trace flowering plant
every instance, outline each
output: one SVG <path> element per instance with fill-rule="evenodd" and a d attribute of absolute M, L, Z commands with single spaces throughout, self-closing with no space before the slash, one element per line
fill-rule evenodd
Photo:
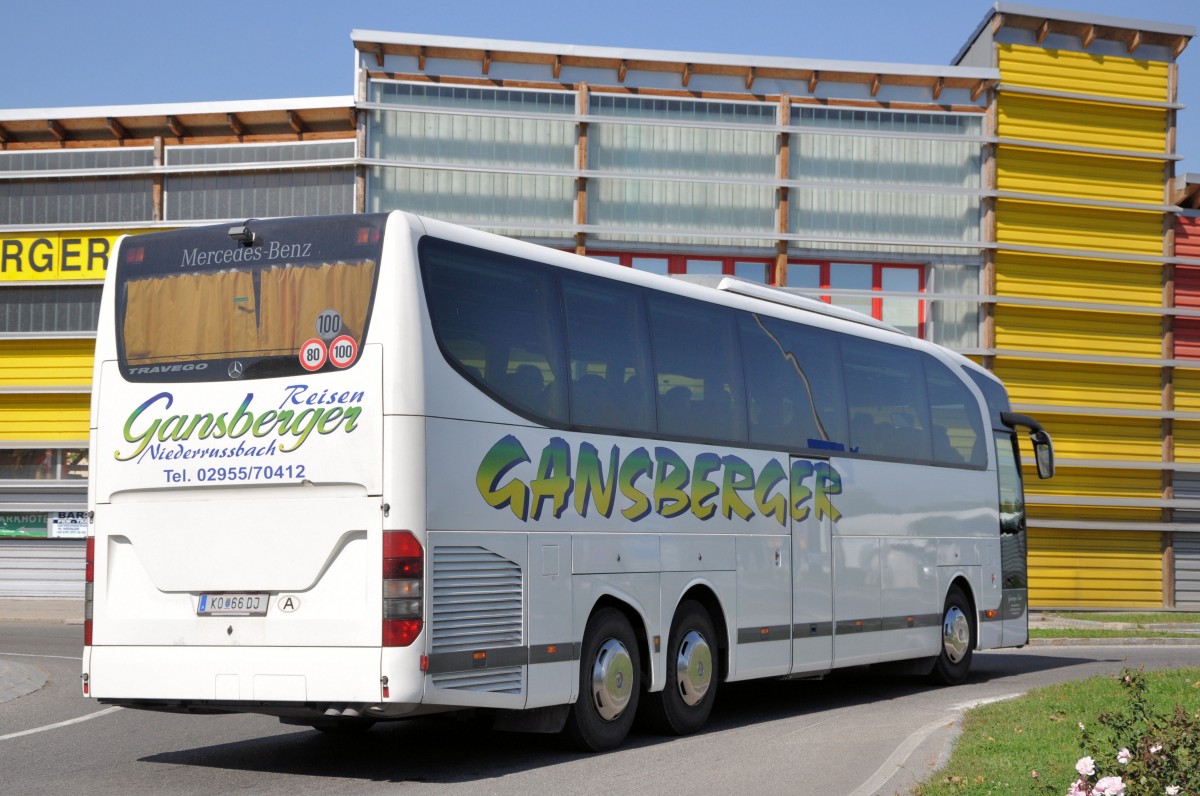
<path fill-rule="evenodd" d="M 1143 673 L 1126 669 L 1121 673 L 1119 683 L 1126 691 L 1127 703 L 1124 710 L 1099 714 L 1096 720 L 1100 728 L 1095 737 L 1080 722 L 1082 755 L 1074 766 L 1079 777 L 1068 787 L 1066 796 L 1200 796 L 1200 713 L 1188 714 L 1180 705 L 1167 715 L 1156 712 L 1148 701 Z"/>

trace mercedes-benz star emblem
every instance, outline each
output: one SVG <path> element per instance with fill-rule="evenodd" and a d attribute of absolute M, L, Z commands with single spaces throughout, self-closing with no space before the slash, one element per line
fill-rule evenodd
<path fill-rule="evenodd" d="M 239 379 L 243 374 L 244 367 L 240 361 L 235 361 L 230 364 L 227 370 L 228 376 L 232 379 Z"/>

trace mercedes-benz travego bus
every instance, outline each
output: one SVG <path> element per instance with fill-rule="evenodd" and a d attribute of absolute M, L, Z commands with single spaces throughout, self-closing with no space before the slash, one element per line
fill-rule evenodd
<path fill-rule="evenodd" d="M 187 713 L 256 712 L 327 730 L 359 730 L 381 721 L 461 709 L 490 710 L 501 728 L 565 733 L 578 747 L 599 750 L 621 744 L 637 712 L 664 733 L 687 734 L 703 726 L 722 683 L 753 678 L 816 677 L 839 667 L 900 661 L 947 684 L 964 680 L 976 650 L 1027 643 L 1025 525 L 1017 425 L 1028 428 L 1041 476 L 1053 471 L 1051 441 L 1035 420 L 1011 412 L 1002 384 L 972 361 L 858 314 L 782 290 L 731 279 L 696 285 L 398 212 L 392 214 L 264 220 L 122 238 L 111 257 L 101 308 L 93 394 L 83 692 L 107 704 Z"/>

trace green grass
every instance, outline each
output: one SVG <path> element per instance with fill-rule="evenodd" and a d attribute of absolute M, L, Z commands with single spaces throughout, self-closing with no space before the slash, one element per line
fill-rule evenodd
<path fill-rule="evenodd" d="M 1100 712 L 1124 710 L 1126 703 L 1125 693 L 1117 681 L 1117 670 L 1109 675 L 1042 688 L 1017 699 L 986 705 L 968 712 L 948 765 L 912 792 L 918 796 L 983 796 L 987 794 L 1043 794 L 1030 772 L 1037 770 L 1042 786 L 1050 785 L 1049 792 L 1064 793 L 1076 776 L 1074 764 L 1081 755 L 1079 722 L 1100 734 L 1095 719 Z M 1168 710 L 1179 703 L 1194 712 L 1200 705 L 1200 668 L 1146 673 L 1150 701 L 1158 710 Z"/>
<path fill-rule="evenodd" d="M 1083 612 L 1055 612 L 1053 615 L 1064 619 L 1141 624 L 1182 623 L 1200 623 L 1200 613 L 1194 612 L 1163 612 L 1129 613 Z"/>
<path fill-rule="evenodd" d="M 1060 629 L 1030 628 L 1030 638 L 1195 638 L 1200 639 L 1200 634 L 1196 633 L 1135 629 L 1123 630 L 1094 628 L 1066 628 Z"/>

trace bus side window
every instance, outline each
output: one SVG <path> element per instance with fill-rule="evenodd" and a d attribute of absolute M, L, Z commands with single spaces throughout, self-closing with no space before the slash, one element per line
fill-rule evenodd
<path fill-rule="evenodd" d="M 986 446 L 984 438 L 983 423 L 976 400 L 962 381 L 944 365 L 928 355 L 924 360 L 930 407 L 933 437 L 933 458 L 935 462 L 947 464 L 968 464 L 981 467 L 986 465 Z"/>
<path fill-rule="evenodd" d="M 932 441 L 921 355 L 910 349 L 857 338 L 843 338 L 841 347 L 845 365 L 847 402 L 851 418 L 850 440 L 853 451 L 867 455 L 928 462 L 932 456 Z"/>
<path fill-rule="evenodd" d="M 570 415 L 572 424 L 644 432 L 652 431 L 655 426 L 653 395 L 646 386 L 652 382 L 649 361 L 648 333 L 640 289 L 630 285 L 564 272 L 561 276 L 571 385 L 570 394 Z"/>
<path fill-rule="evenodd" d="M 830 332 L 744 312 L 741 316 L 741 335 L 742 355 L 750 407 L 750 441 L 757 443 L 783 446 L 794 450 L 812 447 L 844 446 L 847 438 L 841 370 L 836 340 Z"/>
<path fill-rule="evenodd" d="M 651 292 L 647 295 L 658 398 L 658 430 L 663 434 L 738 442 L 747 440 L 744 386 L 742 382 L 734 312 L 722 307 Z"/>

